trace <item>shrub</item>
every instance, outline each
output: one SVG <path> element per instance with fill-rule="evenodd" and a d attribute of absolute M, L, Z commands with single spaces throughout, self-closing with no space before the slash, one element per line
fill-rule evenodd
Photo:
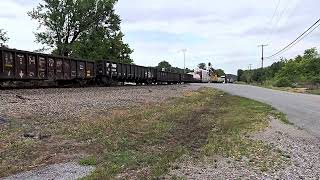
<path fill-rule="evenodd" d="M 293 83 L 289 78 L 285 77 L 280 77 L 282 78 L 277 79 L 274 85 L 278 87 L 290 87 L 294 84 Z"/>

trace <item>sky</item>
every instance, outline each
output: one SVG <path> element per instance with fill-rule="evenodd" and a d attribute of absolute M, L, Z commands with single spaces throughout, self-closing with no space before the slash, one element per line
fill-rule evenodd
<path fill-rule="evenodd" d="M 269 44 L 265 49 L 265 56 L 271 55 L 287 45 L 316 21 L 320 16 L 317 8 L 320 4 L 320 0 L 223 0 L 119 0 L 115 7 L 122 20 L 121 28 L 125 35 L 124 40 L 134 51 L 132 58 L 136 64 L 147 66 L 155 66 L 164 59 L 174 66 L 184 68 L 184 63 L 182 49 L 187 49 L 186 56 L 186 67 L 193 69 L 201 62 L 211 62 L 214 68 L 224 69 L 228 73 L 236 73 L 238 69 L 247 69 L 250 63 L 254 69 L 261 66 L 261 48 L 256 47 L 260 44 Z M 13 48 L 33 51 L 42 47 L 41 44 L 36 44 L 34 34 L 38 26 L 37 22 L 28 17 L 26 13 L 34 8 L 41 0 L 26 1 L 22 0 L 0 0 L 0 29 L 6 29 L 10 38 L 8 45 Z M 315 47 L 319 48 L 320 28 L 281 56 L 287 58 L 291 58 L 303 53 L 304 49 Z M 278 61 L 280 57 L 264 60 L 266 66 Z"/>

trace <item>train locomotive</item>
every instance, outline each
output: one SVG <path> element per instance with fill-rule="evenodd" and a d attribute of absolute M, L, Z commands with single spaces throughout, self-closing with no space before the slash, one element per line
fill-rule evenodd
<path fill-rule="evenodd" d="M 81 86 L 96 85 L 107 86 L 124 82 L 130 82 L 138 84 L 171 84 L 190 83 L 194 82 L 193 76 L 189 74 L 184 74 L 162 71 L 152 67 L 147 67 L 130 64 L 119 63 L 109 60 L 94 61 L 67 57 L 55 56 L 47 54 L 37 53 L 0 47 L 0 87 L 16 87 L 29 86 L 33 87 L 38 86 L 53 86 L 57 87 L 61 86 L 72 85 Z"/>

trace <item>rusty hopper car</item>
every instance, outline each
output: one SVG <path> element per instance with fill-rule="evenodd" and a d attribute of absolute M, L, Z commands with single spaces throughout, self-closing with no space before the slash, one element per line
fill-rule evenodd
<path fill-rule="evenodd" d="M 155 69 L 150 67 L 146 67 L 129 64 L 118 63 L 107 60 L 104 60 L 97 63 L 97 75 L 96 79 L 98 83 L 104 85 L 108 85 L 119 82 L 131 82 L 139 84 L 151 84 L 156 82 L 156 76 Z"/>
<path fill-rule="evenodd" d="M 88 82 L 94 80 L 95 76 L 95 63 L 91 61 L 68 58 L 55 56 L 12 49 L 4 48 L 0 48 L 0 86 L 5 86 L 6 84 L 23 83 L 28 83 L 32 85 L 42 85 L 45 81 L 47 85 L 48 84 L 57 85 L 67 83 L 79 83 L 80 85 L 84 85 Z"/>

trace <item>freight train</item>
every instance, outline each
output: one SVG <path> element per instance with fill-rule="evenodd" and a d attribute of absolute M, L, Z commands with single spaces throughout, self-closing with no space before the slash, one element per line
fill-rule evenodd
<path fill-rule="evenodd" d="M 169 84 L 190 83 L 195 82 L 192 75 L 161 71 L 155 68 L 115 62 L 111 60 L 91 61 L 92 60 L 79 59 L 68 57 L 55 56 L 47 54 L 37 53 L 0 47 L 0 87 L 16 87 L 29 86 L 33 87 L 38 86 L 60 86 L 73 85 L 77 86 L 98 85 L 105 86 L 127 82 L 130 82 L 138 84 Z"/>

